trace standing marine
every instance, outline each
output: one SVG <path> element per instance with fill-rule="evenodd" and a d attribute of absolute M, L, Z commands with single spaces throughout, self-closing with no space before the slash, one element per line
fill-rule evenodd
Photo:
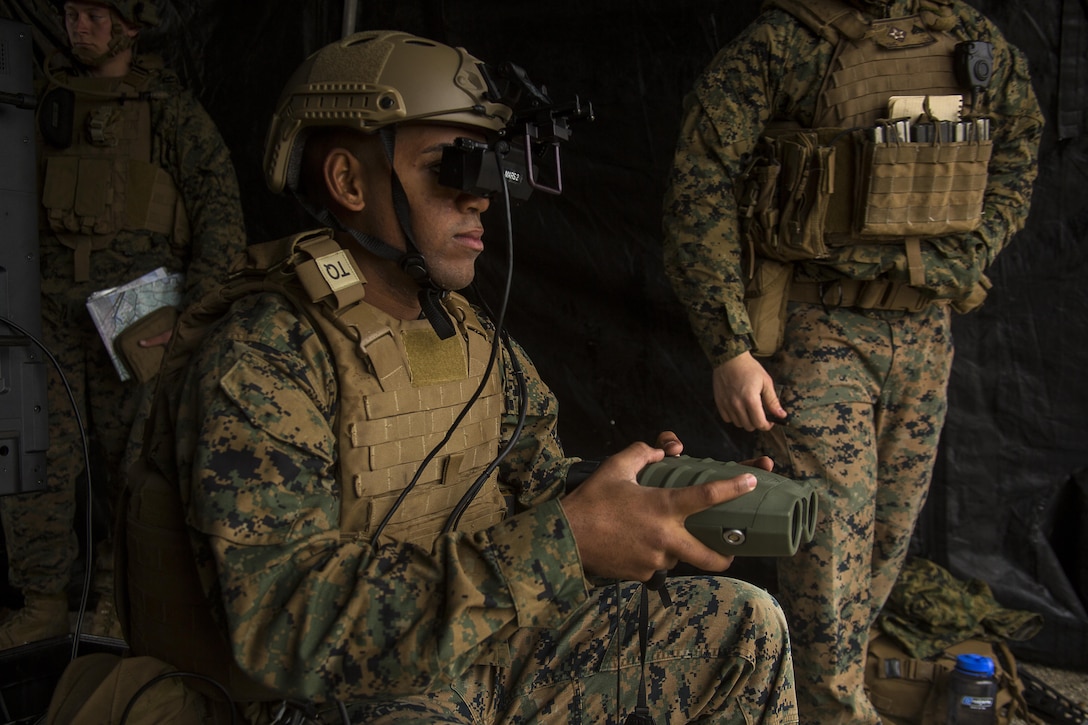
<path fill-rule="evenodd" d="M 714 401 L 723 420 L 757 434 L 759 447 L 793 477 L 820 489 L 820 518 L 814 539 L 794 557 L 778 561 L 779 590 L 793 638 L 800 718 L 805 723 L 880 723 L 880 718 L 866 696 L 863 678 L 868 633 L 902 567 L 915 522 L 926 498 L 945 414 L 952 356 L 951 315 L 979 306 L 991 286 L 985 272 L 1027 219 L 1043 122 L 1024 57 L 988 19 L 961 0 L 765 0 L 760 16 L 717 54 L 690 92 L 664 204 L 664 257 L 668 274 L 713 370 Z"/>
<path fill-rule="evenodd" d="M 21 591 L 26 604 L 0 624 L 0 649 L 69 632 L 69 583 L 78 546 L 73 528 L 78 486 L 91 477 L 93 497 L 87 505 L 112 508 L 125 462 L 130 432 L 145 395 L 140 379 L 151 379 L 171 329 L 170 315 L 158 314 L 135 323 L 140 331 L 129 380 L 122 380 L 85 306 L 90 293 L 127 283 L 159 267 L 184 274 L 184 296 L 195 295 L 228 268 L 231 257 L 244 248 L 245 236 L 238 186 L 228 150 L 208 113 L 157 56 L 135 52 L 141 33 L 160 24 L 154 4 L 141 0 L 58 1 L 70 47 L 47 58 L 38 111 L 41 215 L 39 219 L 43 341 L 58 361 L 64 379 L 50 366 L 48 379 L 49 431 L 46 490 L 0 499 L 9 566 L 9 582 Z M 91 627 L 96 634 L 119 635 L 113 610 L 110 543 L 108 534 L 98 544 L 96 584 L 98 611 Z M 90 438 L 90 466 L 86 462 L 78 419 Z M 79 419 L 73 414 L 66 383 L 78 407 Z"/>

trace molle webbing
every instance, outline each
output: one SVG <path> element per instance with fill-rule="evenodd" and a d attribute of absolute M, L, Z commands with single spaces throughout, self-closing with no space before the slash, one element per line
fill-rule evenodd
<path fill-rule="evenodd" d="M 881 310 L 896 310 L 916 312 L 926 308 L 934 301 L 918 288 L 902 283 L 885 280 L 866 281 L 847 279 L 824 282 L 803 282 L 794 280 L 790 286 L 788 300 L 820 305 L 830 308 L 838 307 Z"/>
<path fill-rule="evenodd" d="M 992 140 L 936 144 L 924 143 L 867 143 L 861 148 L 858 197 L 865 200 L 858 212 L 856 228 L 861 235 L 923 237 L 969 232 L 979 226 L 988 176 L 988 166 L 993 147 Z"/>
<path fill-rule="evenodd" d="M 490 352 L 490 339 L 466 299 L 451 293 L 443 303 L 459 334 L 440 340 L 426 320 L 398 320 L 362 303 L 364 283 L 350 256 L 324 231 L 294 240 L 290 265 L 279 265 L 271 276 L 297 277 L 309 298 L 302 301 L 333 355 L 338 376 L 339 398 L 337 427 L 341 498 L 340 527 L 342 537 L 367 536 L 384 519 L 429 452 L 443 439 L 480 383 Z M 502 405 L 500 380 L 494 369 L 480 396 L 433 459 L 424 468 L 411 492 L 399 505 L 382 534 L 430 547 L 459 500 L 497 455 Z M 460 530 L 471 531 L 496 523 L 505 516 L 505 505 L 494 472 L 461 519 Z M 249 249 L 251 263 L 268 267 L 267 244 Z"/>
<path fill-rule="evenodd" d="M 929 96 L 958 94 L 962 92 L 956 78 L 952 61 L 955 40 L 946 34 L 934 34 L 923 27 L 917 17 L 874 21 L 871 34 L 863 40 L 841 44 L 837 50 L 825 79 L 814 120 L 815 127 L 868 127 L 887 115 L 888 99 L 894 95 Z"/>
<path fill-rule="evenodd" d="M 189 229 L 181 198 L 171 176 L 151 160 L 151 135 L 150 102 L 137 96 L 148 80 L 146 72 L 134 72 L 116 84 L 104 85 L 101 78 L 67 78 L 63 85 L 46 92 L 73 92 L 70 144 L 62 148 L 42 143 L 42 185 L 41 198 L 46 224 L 64 244 L 75 251 L 74 279 L 81 282 L 89 278 L 89 259 L 92 251 L 107 248 L 120 230 L 145 230 L 166 235 L 183 242 L 188 238 Z M 113 95 L 126 94 L 123 102 Z"/>
<path fill-rule="evenodd" d="M 889 102 L 893 96 L 962 98 L 954 63 L 956 39 L 950 32 L 958 22 L 947 0 L 922 0 L 914 7 L 918 14 L 872 21 L 844 0 L 766 0 L 763 6 L 788 12 L 835 47 L 808 128 L 801 128 L 791 119 L 771 120 L 737 191 L 744 232 L 750 245 L 763 256 L 784 262 L 826 258 L 833 248 L 862 244 L 903 244 L 906 239 L 969 232 L 980 224 L 992 144 L 988 139 L 933 142 L 882 140 L 873 127 L 886 128 Z M 924 270 L 910 258 L 911 285 L 924 281 Z M 897 307 L 903 295 L 891 294 Z"/>
<path fill-rule="evenodd" d="M 948 95 L 962 92 L 955 76 L 952 60 L 956 39 L 947 33 L 957 21 L 945 3 L 934 1 L 922 4 L 922 14 L 896 18 L 868 20 L 855 8 L 840 0 L 767 0 L 764 7 L 774 7 L 788 12 L 836 47 L 824 81 L 812 124 L 814 128 L 870 126 L 885 115 L 889 95 Z"/>
<path fill-rule="evenodd" d="M 869 22 L 856 7 L 842 0 L 763 0 L 762 9 L 778 8 L 794 16 L 821 37 L 835 46 L 843 36 L 857 40 L 869 33 Z M 952 0 L 918 0 L 917 10 L 926 27 L 939 32 L 947 32 L 956 26 L 958 19 L 952 11 Z"/>
<path fill-rule="evenodd" d="M 870 126 L 888 114 L 888 98 L 895 96 L 945 96 L 962 93 L 951 62 L 955 42 L 949 35 L 933 35 L 917 23 L 917 17 L 873 22 L 877 35 L 839 48 L 824 83 L 813 124 L 817 127 L 831 126 L 836 127 Z M 876 40 L 924 31 L 928 41 L 909 46 L 902 45 L 890 47 Z"/>
<path fill-rule="evenodd" d="M 213 613 L 214 607 L 205 595 L 193 556 L 181 498 L 176 481 L 169 479 L 145 459 L 139 458 L 131 469 L 119 503 L 120 515 L 115 532 L 115 595 L 118 613 L 130 654 L 154 656 L 183 671 L 195 672 L 225 687 L 234 701 L 275 701 L 283 697 L 251 679 L 235 662 L 228 642 Z M 194 679 L 192 686 L 213 699 L 222 699 L 218 689 Z"/>
<path fill-rule="evenodd" d="M 760 255 L 785 262 L 826 258 L 833 248 L 862 244 L 900 244 L 907 239 L 974 231 L 980 222 L 988 178 L 988 166 L 993 147 L 992 140 L 948 142 L 874 142 L 865 131 L 844 129 L 768 129 L 741 183 L 736 186 L 744 236 Z"/>
<path fill-rule="evenodd" d="M 342 536 L 367 535 L 381 522 L 412 479 L 423 459 L 444 437 L 480 383 L 491 345 L 468 303 L 453 294 L 444 303 L 460 333 L 441 341 L 426 320 L 396 321 L 365 305 L 320 318 L 339 370 L 361 356 L 369 363 L 368 375 L 340 373 L 339 453 L 342 484 L 340 525 Z M 503 401 L 497 375 L 492 374 L 480 397 L 458 425 L 453 436 L 427 464 L 410 494 L 400 503 L 383 535 L 430 547 L 463 494 L 496 456 Z M 493 476 L 462 518 L 461 530 L 474 530 L 500 521 L 505 513 L 505 506 Z"/>

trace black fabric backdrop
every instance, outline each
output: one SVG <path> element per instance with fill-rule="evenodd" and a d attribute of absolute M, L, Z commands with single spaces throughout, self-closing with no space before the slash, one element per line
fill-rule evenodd
<path fill-rule="evenodd" d="M 487 61 L 514 60 L 559 103 L 578 95 L 593 102 L 598 120 L 577 126 L 563 150 L 564 195 L 537 194 L 514 214 L 515 267 L 508 328 L 530 353 L 561 400 L 561 434 L 570 453 L 601 457 L 635 439 L 650 440 L 661 429 L 677 430 L 691 454 L 732 460 L 751 453 L 749 437 L 718 422 L 710 400 L 709 368 L 663 275 L 660 259 L 660 204 L 686 89 L 717 49 L 757 14 L 757 0 L 554 0 L 544 3 L 489 0 L 400 0 L 362 3 L 346 12 L 355 29 L 397 28 L 468 48 Z M 982 309 L 955 321 L 956 358 L 950 392 L 951 406 L 933 486 L 912 550 L 944 565 L 959 577 L 986 580 L 1003 605 L 1043 613 L 1047 625 L 1037 637 L 1016 647 L 1020 655 L 1043 664 L 1088 669 L 1088 392 L 1083 370 L 1088 354 L 1088 294 L 1083 283 L 1088 257 L 1088 141 L 1088 33 L 1086 0 L 973 0 L 1026 52 L 1048 124 L 1029 226 L 989 271 L 996 288 Z M 165 23 L 143 41 L 145 48 L 161 53 L 198 95 L 221 129 L 235 160 L 251 239 L 271 239 L 311 225 L 290 204 L 266 191 L 261 173 L 264 131 L 282 83 L 307 53 L 343 34 L 345 6 L 333 0 L 253 3 L 224 0 L 168 0 L 159 3 Z M 55 44 L 59 30 L 45 0 L 0 0 L 4 14 L 33 24 L 39 49 Z M 502 287 L 502 216 L 489 212 L 489 257 L 481 267 L 481 294 L 494 306 Z M 772 586 L 773 561 L 738 561 L 732 572 Z"/>

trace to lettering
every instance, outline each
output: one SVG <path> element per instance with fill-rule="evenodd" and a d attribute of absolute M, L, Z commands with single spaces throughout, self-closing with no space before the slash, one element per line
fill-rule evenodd
<path fill-rule="evenodd" d="M 346 269 L 342 260 L 336 260 L 336 263 L 326 263 L 324 266 L 324 273 L 327 279 L 334 280 L 339 280 L 345 277 L 350 277 L 352 273 L 350 270 Z"/>

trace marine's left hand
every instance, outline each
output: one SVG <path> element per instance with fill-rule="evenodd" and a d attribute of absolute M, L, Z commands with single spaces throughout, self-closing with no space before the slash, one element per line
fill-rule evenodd
<path fill-rule="evenodd" d="M 172 336 L 173 329 L 171 328 L 151 337 L 139 340 L 138 345 L 145 348 L 159 346 L 166 346 L 169 342 Z"/>

